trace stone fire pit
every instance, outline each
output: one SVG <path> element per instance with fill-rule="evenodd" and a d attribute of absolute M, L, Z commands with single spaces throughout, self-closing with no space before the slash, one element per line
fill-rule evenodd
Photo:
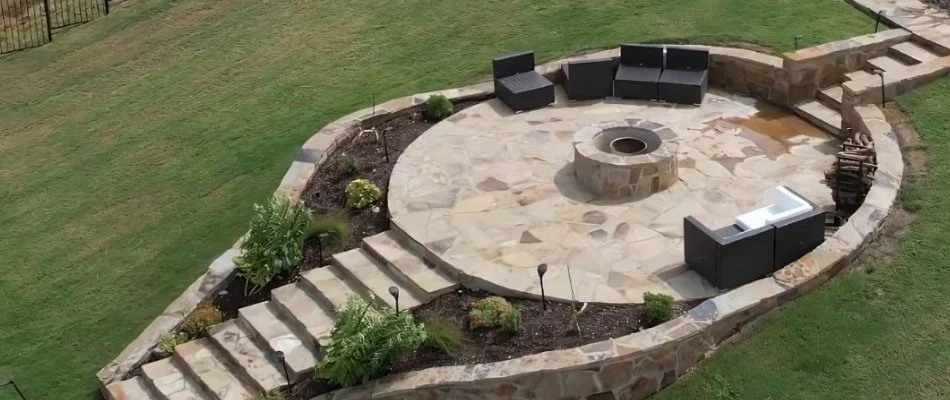
<path fill-rule="evenodd" d="M 677 181 L 677 166 L 676 162 L 677 136 L 673 130 L 651 121 L 635 119 L 597 123 L 583 127 L 574 134 L 574 172 L 580 184 L 592 193 L 604 198 L 643 197 L 666 189 Z"/>

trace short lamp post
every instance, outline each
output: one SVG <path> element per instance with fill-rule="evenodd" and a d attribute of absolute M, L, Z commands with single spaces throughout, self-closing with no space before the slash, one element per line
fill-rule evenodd
<path fill-rule="evenodd" d="M 794 42 L 795 50 L 797 50 L 800 48 L 800 44 L 801 40 L 803 37 L 803 35 L 796 35 L 794 38 Z"/>
<path fill-rule="evenodd" d="M 390 286 L 388 289 L 390 295 L 394 298 L 395 302 L 395 309 L 397 314 L 400 312 L 399 307 L 399 291 L 398 287 L 394 286 Z"/>
<path fill-rule="evenodd" d="M 321 267 L 323 263 L 323 247 L 324 243 L 328 237 L 328 232 L 324 232 L 317 235 L 318 255 L 318 263 Z"/>
<path fill-rule="evenodd" d="M 284 376 L 288 385 L 290 385 L 291 381 L 289 377 L 289 373 L 284 353 L 281 351 L 275 351 L 271 353 L 272 359 L 276 362 L 282 365 Z"/>
<path fill-rule="evenodd" d="M 884 73 L 885 71 L 881 69 L 875 69 L 874 74 L 879 76 L 880 77 L 881 87 L 881 92 L 882 98 L 881 105 L 882 109 L 884 108 L 886 100 L 885 91 L 885 86 Z"/>
<path fill-rule="evenodd" d="M 879 28 L 880 23 L 884 12 L 883 8 L 882 10 L 881 10 L 877 13 L 875 27 L 874 33 L 877 33 Z"/>
<path fill-rule="evenodd" d="M 0 378 L 0 388 L 2 388 L 8 386 L 12 386 L 18 395 L 22 400 L 26 400 L 25 396 L 23 394 L 18 387 L 12 378 Z"/>
<path fill-rule="evenodd" d="M 537 267 L 541 290 L 542 309 L 546 312 L 546 303 L 543 279 L 544 274 L 546 273 L 548 268 L 547 264 L 543 263 Z"/>

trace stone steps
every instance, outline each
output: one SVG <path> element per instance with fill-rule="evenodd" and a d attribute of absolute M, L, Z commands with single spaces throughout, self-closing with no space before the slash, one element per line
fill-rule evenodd
<path fill-rule="evenodd" d="M 257 345 L 250 334 L 240 325 L 234 319 L 215 326 L 210 330 L 210 337 L 224 352 L 235 366 L 255 385 L 257 390 L 267 392 L 288 385 L 283 372 L 276 367 L 265 351 Z"/>
<path fill-rule="evenodd" d="M 196 376 L 204 395 L 214 400 L 246 400 L 247 397 L 251 397 L 254 391 L 232 372 L 224 355 L 220 354 L 213 343 L 208 339 L 200 339 L 176 346 L 175 355 L 184 362 L 185 368 L 191 376 Z"/>
<path fill-rule="evenodd" d="M 897 59 L 887 55 L 884 56 L 882 56 L 870 59 L 867 62 L 871 68 L 883 70 L 885 73 L 900 70 L 905 68 L 909 65 Z"/>
<path fill-rule="evenodd" d="M 416 289 L 417 293 L 423 294 L 426 301 L 430 301 L 435 298 L 454 290 L 458 287 L 458 283 L 452 280 L 434 266 L 424 260 L 400 242 L 391 230 L 363 239 L 363 249 L 385 264 L 399 281 Z"/>
<path fill-rule="evenodd" d="M 826 105 L 818 100 L 813 100 L 793 107 L 794 111 L 813 124 L 821 128 L 827 132 L 835 136 L 840 136 L 842 123 L 842 118 L 840 113 L 836 110 Z"/>
<path fill-rule="evenodd" d="M 203 392 L 199 385 L 191 379 L 192 378 L 176 365 L 173 358 L 167 358 L 142 366 L 142 375 L 151 385 L 155 392 L 160 393 L 162 399 L 175 400 L 202 400 L 212 398 L 202 394 Z"/>
<path fill-rule="evenodd" d="M 910 41 L 906 41 L 893 46 L 889 48 L 889 55 L 908 64 L 914 64 L 927 62 L 938 58 L 940 57 L 922 46 Z"/>
<path fill-rule="evenodd" d="M 861 80 L 867 77 L 873 76 L 872 74 L 864 70 L 858 70 L 856 71 L 850 72 L 845 74 L 845 78 L 852 81 L 857 80 Z"/>
<path fill-rule="evenodd" d="M 161 398 L 154 394 L 145 380 L 141 377 L 133 377 L 133 378 L 123 381 L 113 383 L 107 386 L 107 392 L 108 400 L 160 400 Z"/>
<path fill-rule="evenodd" d="M 426 302 L 424 296 L 415 292 L 412 288 L 402 283 L 390 273 L 388 268 L 381 265 L 367 252 L 358 248 L 331 256 L 333 267 L 343 275 L 350 278 L 354 284 L 359 285 L 360 292 L 368 292 L 373 294 L 378 304 L 396 308 L 396 302 L 389 292 L 389 288 L 395 286 L 399 291 L 399 310 L 405 310 L 412 309 Z"/>
<path fill-rule="evenodd" d="M 239 320 L 249 332 L 253 332 L 255 341 L 269 353 L 279 351 L 283 352 L 291 380 L 296 381 L 306 374 L 316 365 L 318 356 L 313 342 L 308 335 L 295 333 L 295 329 L 282 318 L 278 309 L 269 301 L 242 308 L 239 312 Z"/>
<path fill-rule="evenodd" d="M 284 286 L 273 290 L 271 294 L 272 303 L 279 308 L 284 315 L 288 316 L 291 321 L 296 324 L 297 328 L 308 333 L 312 341 L 316 343 L 328 340 L 334 324 L 333 317 L 335 313 L 332 308 L 324 306 L 323 301 L 309 294 L 310 289 L 307 285 L 299 283 Z"/>
<path fill-rule="evenodd" d="M 298 282 L 302 287 L 306 287 L 309 292 L 314 294 L 324 304 L 336 310 L 345 305 L 348 297 L 357 294 L 358 289 L 349 283 L 349 279 L 336 273 L 333 268 L 325 267 L 310 270 L 301 274 L 302 279 Z"/>
<path fill-rule="evenodd" d="M 843 89 L 841 85 L 838 85 L 823 89 L 817 93 L 817 98 L 825 104 L 834 109 L 840 111 L 843 94 Z"/>

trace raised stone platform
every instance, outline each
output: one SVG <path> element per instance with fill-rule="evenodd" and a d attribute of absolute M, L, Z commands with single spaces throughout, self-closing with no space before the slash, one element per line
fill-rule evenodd
<path fill-rule="evenodd" d="M 765 188 L 785 184 L 823 207 L 833 204 L 829 188 L 822 183 L 822 171 L 831 165 L 835 142 L 802 120 L 749 98 L 713 91 L 700 107 L 617 100 L 567 103 L 561 95 L 554 106 L 516 115 L 495 100 L 469 108 L 428 130 L 403 153 L 393 171 L 389 191 L 389 207 L 393 223 L 465 282 L 498 292 L 528 296 L 541 295 L 536 269 L 541 262 L 550 265 L 544 281 L 547 296 L 586 302 L 639 303 L 644 292 L 666 293 L 680 300 L 714 297 L 718 291 L 683 265 L 682 218 L 691 215 L 714 227 L 732 224 L 735 216 L 762 206 Z M 680 143 L 675 151 L 679 179 L 669 188 L 644 197 L 606 199 L 591 193 L 575 177 L 573 138 L 576 130 L 608 121 L 648 120 L 671 129 L 667 137 Z M 573 294 L 566 267 L 570 266 Z"/>

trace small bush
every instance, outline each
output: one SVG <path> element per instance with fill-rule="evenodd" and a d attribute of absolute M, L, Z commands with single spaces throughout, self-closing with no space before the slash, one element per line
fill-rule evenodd
<path fill-rule="evenodd" d="M 663 294 L 656 294 L 648 292 L 643 294 L 644 300 L 644 314 L 645 322 L 651 326 L 657 325 L 669 320 L 673 313 L 674 300 L 671 296 Z"/>
<path fill-rule="evenodd" d="M 323 242 L 324 250 L 334 251 L 342 248 L 349 242 L 351 234 L 351 229 L 349 220 L 342 213 L 336 212 L 332 212 L 324 215 L 313 215 L 310 225 L 310 236 L 317 236 L 326 232 L 326 240 Z"/>
<path fill-rule="evenodd" d="M 185 318 L 181 325 L 180 330 L 186 333 L 192 337 L 199 337 L 205 335 L 211 326 L 221 323 L 224 317 L 221 311 L 212 305 L 208 304 L 204 304 L 198 306 L 194 311 Z"/>
<path fill-rule="evenodd" d="M 358 171 L 359 167 L 359 163 L 354 157 L 346 155 L 342 155 L 336 162 L 336 170 L 341 173 L 345 175 L 352 175 Z"/>
<path fill-rule="evenodd" d="M 264 203 L 255 205 L 249 232 L 242 244 L 242 253 L 235 261 L 239 274 L 258 289 L 271 281 L 276 275 L 291 270 L 297 265 L 303 254 L 303 243 L 309 231 L 310 213 L 300 202 L 294 202 L 282 197 L 276 196 Z"/>
<path fill-rule="evenodd" d="M 426 333 L 426 344 L 432 347 L 439 349 L 453 358 L 459 358 L 464 352 L 465 346 L 461 332 L 454 322 L 446 318 L 440 317 L 427 320 L 423 323 Z"/>
<path fill-rule="evenodd" d="M 258 393 L 247 399 L 249 400 L 284 400 L 285 398 L 283 394 L 279 390 L 275 390 L 265 393 Z"/>
<path fill-rule="evenodd" d="M 520 328 L 521 320 L 521 316 L 520 311 L 503 298 L 498 296 L 491 296 L 472 303 L 470 307 L 469 315 L 470 325 L 471 329 L 490 328 L 500 327 L 509 332 L 515 332 Z"/>
<path fill-rule="evenodd" d="M 454 107 L 451 101 L 442 95 L 436 94 L 437 95 L 432 95 L 426 100 L 425 104 L 424 115 L 426 119 L 434 121 L 439 121 L 453 114 L 454 112 Z"/>
<path fill-rule="evenodd" d="M 380 199 L 382 195 L 381 189 L 371 182 L 365 179 L 356 179 L 348 184 L 345 190 L 347 198 L 347 205 L 352 208 L 361 209 Z"/>
<path fill-rule="evenodd" d="M 166 356 L 174 355 L 174 348 L 178 345 L 188 342 L 190 338 L 187 333 L 181 332 L 174 332 L 174 331 L 167 334 L 161 338 L 157 345 L 157 350 Z"/>
<path fill-rule="evenodd" d="M 316 369 L 316 375 L 333 383 L 348 386 L 363 383 L 382 375 L 395 357 L 416 351 L 426 341 L 426 331 L 423 325 L 414 323 L 411 313 L 397 313 L 390 309 L 380 309 L 358 296 L 351 296 L 337 314 L 330 340 L 325 349 L 324 358 Z"/>

